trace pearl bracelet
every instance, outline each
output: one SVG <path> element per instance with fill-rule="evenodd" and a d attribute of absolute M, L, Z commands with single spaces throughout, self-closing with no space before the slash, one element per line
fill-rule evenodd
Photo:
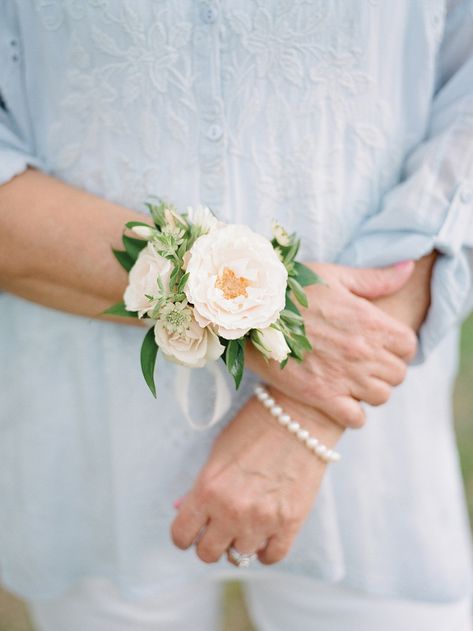
<path fill-rule="evenodd" d="M 299 441 L 303 443 L 318 457 L 326 463 L 336 462 L 340 460 L 340 453 L 330 449 L 313 436 L 297 422 L 293 420 L 271 396 L 263 385 L 259 384 L 254 389 L 255 394 L 258 399 L 269 411 L 277 420 L 281 426 L 285 427 L 298 438 Z"/>

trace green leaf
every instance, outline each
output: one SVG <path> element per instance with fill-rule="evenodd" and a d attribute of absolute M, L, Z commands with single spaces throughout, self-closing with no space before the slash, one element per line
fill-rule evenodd
<path fill-rule="evenodd" d="M 230 373 L 235 381 L 236 390 L 239 388 L 242 378 L 244 370 L 244 347 L 246 340 L 244 338 L 239 340 L 230 340 L 227 345 L 224 360 Z"/>
<path fill-rule="evenodd" d="M 288 345 L 291 350 L 291 355 L 296 359 L 299 361 L 303 361 L 303 350 L 297 342 L 296 340 L 295 340 L 291 337 L 287 336 L 286 341 Z"/>
<path fill-rule="evenodd" d="M 288 284 L 294 295 L 297 300 L 302 306 L 307 308 L 309 303 L 306 295 L 300 284 L 293 278 L 289 277 L 288 280 Z"/>
<path fill-rule="evenodd" d="M 292 334 L 291 336 L 293 340 L 297 343 L 299 347 L 305 351 L 310 351 L 312 350 L 312 346 L 308 338 L 304 335 L 296 334 Z"/>
<path fill-rule="evenodd" d="M 299 324 L 303 324 L 304 321 L 302 316 L 299 314 L 292 311 L 288 309 L 284 309 L 284 310 L 280 312 L 280 317 L 286 321 L 287 322 L 291 322 Z"/>
<path fill-rule="evenodd" d="M 166 223 L 164 212 L 165 205 L 162 201 L 158 199 L 159 205 L 154 204 L 147 202 L 145 204 L 157 228 L 161 229 Z"/>
<path fill-rule="evenodd" d="M 120 250 L 116 250 L 112 248 L 112 252 L 122 267 L 128 272 L 130 271 L 136 261 L 125 251 Z"/>
<path fill-rule="evenodd" d="M 103 311 L 102 315 L 113 315 L 123 317 L 138 318 L 138 313 L 126 310 L 124 303 L 121 302 L 114 305 Z"/>
<path fill-rule="evenodd" d="M 156 388 L 154 380 L 154 372 L 158 349 L 155 339 L 154 328 L 150 328 L 147 333 L 143 341 L 141 349 L 141 357 L 140 355 L 142 372 L 146 382 L 154 397 L 156 398 Z"/>
<path fill-rule="evenodd" d="M 323 283 L 322 278 L 308 267 L 300 263 L 295 261 L 294 264 L 295 277 L 298 283 L 303 287 L 319 283 Z"/>
<path fill-rule="evenodd" d="M 288 360 L 289 360 L 289 356 L 287 357 L 286 358 L 286 359 L 281 362 L 280 363 L 279 365 L 281 369 L 284 369 L 287 364 Z"/>
<path fill-rule="evenodd" d="M 285 264 L 292 263 L 294 259 L 298 252 L 300 245 L 300 241 L 299 239 L 295 239 L 291 245 L 286 249 L 284 249 L 284 262 Z"/>
<path fill-rule="evenodd" d="M 147 246 L 148 241 L 142 239 L 138 239 L 130 237 L 126 235 L 122 235 L 122 240 L 127 253 L 133 261 L 136 261 L 141 250 Z"/>
<path fill-rule="evenodd" d="M 179 282 L 177 291 L 182 293 L 186 285 L 187 281 L 189 277 L 189 272 L 185 273 L 187 274 L 184 274 Z"/>
<path fill-rule="evenodd" d="M 299 310 L 290 297 L 289 292 L 286 292 L 286 302 L 285 309 L 294 313 L 300 316 L 301 315 Z"/>
<path fill-rule="evenodd" d="M 178 277 L 181 272 L 180 268 L 178 266 L 174 266 L 169 278 L 169 284 L 170 288 L 174 288 L 177 282 Z"/>

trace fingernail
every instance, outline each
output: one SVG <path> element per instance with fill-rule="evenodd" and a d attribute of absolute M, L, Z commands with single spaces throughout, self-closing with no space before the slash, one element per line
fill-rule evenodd
<path fill-rule="evenodd" d="M 179 498 L 173 502 L 173 507 L 177 510 L 179 509 L 182 504 L 183 498 Z"/>
<path fill-rule="evenodd" d="M 398 269 L 403 269 L 411 265 L 414 262 L 411 260 L 405 260 L 395 264 L 394 267 Z"/>

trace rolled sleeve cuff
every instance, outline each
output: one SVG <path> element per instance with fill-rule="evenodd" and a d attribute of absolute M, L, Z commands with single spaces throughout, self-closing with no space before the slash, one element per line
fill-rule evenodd
<path fill-rule="evenodd" d="M 0 185 L 4 184 L 11 180 L 15 176 L 20 174 L 26 170 L 29 166 L 44 170 L 44 166 L 39 158 L 21 152 L 13 149 L 0 150 Z"/>
<path fill-rule="evenodd" d="M 464 184 L 458 187 L 444 214 L 442 223 L 435 234 L 423 234 L 419 232 L 413 232 L 408 229 L 409 223 L 405 220 L 405 230 L 399 221 L 394 230 L 385 231 L 373 230 L 361 231 L 342 253 L 337 262 L 358 267 L 379 267 L 410 259 L 417 260 L 435 250 L 440 254 L 434 266 L 431 283 L 431 303 L 427 316 L 418 333 L 418 351 L 411 364 L 421 364 L 451 328 L 461 322 L 473 305 L 473 187 Z M 374 222 L 377 226 L 382 225 L 379 215 Z"/>

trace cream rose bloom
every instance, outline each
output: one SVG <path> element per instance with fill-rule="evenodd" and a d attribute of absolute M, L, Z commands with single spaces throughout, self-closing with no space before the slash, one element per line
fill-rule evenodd
<path fill-rule="evenodd" d="M 153 306 L 151 301 L 145 296 L 157 296 L 158 290 L 157 278 L 160 277 L 165 288 L 168 289 L 169 279 L 172 269 L 172 265 L 169 260 L 159 255 L 155 250 L 152 244 L 148 243 L 146 247 L 141 251 L 136 261 L 129 274 L 129 283 L 124 294 L 124 301 L 126 310 L 131 311 L 137 311 L 140 318 L 144 316 Z"/>
<path fill-rule="evenodd" d="M 256 330 L 254 334 L 254 342 L 257 347 L 268 359 L 272 359 L 278 362 L 281 362 L 285 360 L 290 352 L 290 349 L 286 342 L 285 338 L 282 332 L 272 327 L 267 327 L 266 329 L 260 330 Z"/>
<path fill-rule="evenodd" d="M 190 251 L 190 256 L 186 268 L 189 275 L 185 290 L 188 299 L 194 306 L 196 320 L 203 328 L 210 323 L 215 324 L 218 335 L 226 339 L 237 339 L 244 335 L 252 328 L 264 329 L 276 321 L 285 305 L 285 294 L 287 283 L 287 271 L 268 240 L 243 225 L 228 225 L 197 239 Z"/>
<path fill-rule="evenodd" d="M 214 361 L 222 355 L 225 349 L 214 332 L 208 327 L 204 328 L 200 327 L 196 320 L 192 317 L 188 328 L 184 331 L 180 332 L 166 326 L 166 323 L 161 320 L 157 322 L 154 329 L 156 342 L 167 359 L 175 363 L 194 368 L 205 366 L 209 362 Z"/>

